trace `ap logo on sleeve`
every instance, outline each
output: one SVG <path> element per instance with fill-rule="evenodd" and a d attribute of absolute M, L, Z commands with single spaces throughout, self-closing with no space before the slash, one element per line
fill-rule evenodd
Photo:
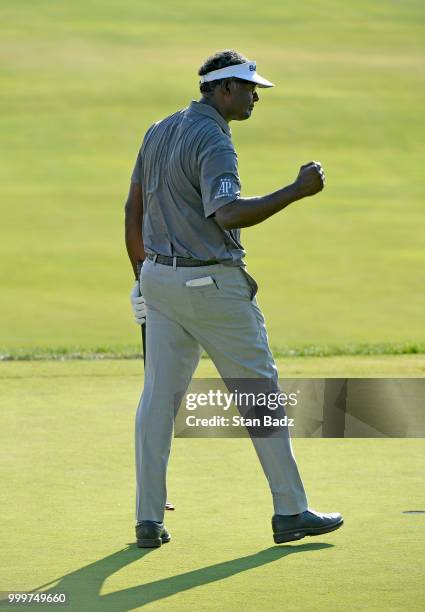
<path fill-rule="evenodd" d="M 233 195 L 237 195 L 239 193 L 239 189 L 231 178 L 225 177 L 227 178 L 221 178 L 218 190 L 215 196 L 215 199 L 229 196 Z"/>

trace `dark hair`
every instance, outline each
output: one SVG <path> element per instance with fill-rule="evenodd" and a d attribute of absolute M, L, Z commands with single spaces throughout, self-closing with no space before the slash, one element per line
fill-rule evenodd
<path fill-rule="evenodd" d="M 209 57 L 199 69 L 197 74 L 200 76 L 204 75 L 212 71 L 238 64 L 244 63 L 249 60 L 235 50 L 223 50 Z M 213 81 L 202 83 L 200 83 L 200 91 L 204 94 L 212 93 L 215 87 L 221 83 L 224 79 L 218 79 Z"/>

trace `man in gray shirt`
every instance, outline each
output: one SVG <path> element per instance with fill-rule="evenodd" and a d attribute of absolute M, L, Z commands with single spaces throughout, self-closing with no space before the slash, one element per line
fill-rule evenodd
<path fill-rule="evenodd" d="M 243 259 L 245 252 L 240 241 L 240 228 L 258 224 L 295 201 L 322 191 L 325 173 L 317 161 L 302 165 L 295 182 L 263 197 L 242 198 L 236 153 L 232 143 L 229 121 L 249 119 L 259 98 L 256 87 L 266 88 L 274 86 L 256 72 L 256 64 L 234 51 L 222 51 L 207 59 L 199 71 L 201 100 L 154 124 L 146 133 L 133 171 L 126 209 L 126 245 L 137 281 L 131 295 L 137 324 L 146 324 L 147 341 L 144 390 L 136 414 L 136 534 L 138 547 L 155 547 L 171 540 L 163 523 L 167 468 L 175 414 L 199 361 L 202 347 L 208 353 L 224 380 L 262 380 L 269 390 L 278 391 L 278 374 L 269 346 L 264 320 L 255 298 L 257 285 L 245 269 Z M 272 519 L 273 537 L 277 544 L 332 531 L 342 526 L 343 520 L 339 513 L 324 514 L 309 510 L 305 493 L 292 450 L 288 427 L 283 427 L 251 438 L 270 486 L 275 513 Z M 144 262 L 139 277 L 138 262 Z"/>

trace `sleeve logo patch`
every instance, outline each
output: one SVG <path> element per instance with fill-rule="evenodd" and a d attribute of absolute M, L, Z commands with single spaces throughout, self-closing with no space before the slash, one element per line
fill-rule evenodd
<path fill-rule="evenodd" d="M 220 180 L 220 184 L 216 197 L 217 198 L 225 197 L 229 195 L 233 195 L 233 187 L 232 182 L 230 178 L 221 178 Z"/>

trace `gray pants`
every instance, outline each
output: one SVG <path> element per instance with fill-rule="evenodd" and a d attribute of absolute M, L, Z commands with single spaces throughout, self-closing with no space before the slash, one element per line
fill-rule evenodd
<path fill-rule="evenodd" d="M 278 374 L 268 343 L 264 319 L 255 299 L 249 278 L 241 268 L 218 265 L 202 267 L 176 267 L 163 265 L 146 260 L 141 271 L 141 290 L 147 305 L 147 348 L 144 389 L 137 409 L 135 435 L 137 492 L 136 497 L 136 521 L 146 520 L 163 521 L 166 494 L 166 472 L 172 440 L 174 419 L 181 399 L 187 388 L 198 364 L 202 346 L 213 361 L 223 379 L 261 378 L 274 380 L 277 388 Z M 252 438 L 253 443 L 272 492 L 275 514 L 296 514 L 307 510 L 307 501 L 293 453 L 288 430 L 286 428 L 267 438 Z M 211 276 L 215 283 L 206 287 L 189 287 L 185 285 L 187 280 Z"/>

